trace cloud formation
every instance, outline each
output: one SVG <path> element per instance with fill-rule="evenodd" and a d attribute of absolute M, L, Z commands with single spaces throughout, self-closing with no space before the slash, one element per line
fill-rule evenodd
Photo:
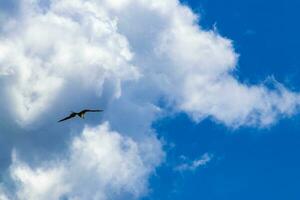
<path fill-rule="evenodd" d="M 63 102 L 57 102 L 63 95 L 65 99 L 86 95 L 89 96 L 92 92 L 96 93 L 100 96 L 105 81 L 109 80 L 114 83 L 115 88 L 114 95 L 118 96 L 120 92 L 120 82 L 124 80 L 130 80 L 138 77 L 138 71 L 128 62 L 131 58 L 132 54 L 129 50 L 126 38 L 118 33 L 115 20 L 109 18 L 101 8 L 97 9 L 97 6 L 90 3 L 85 4 L 79 1 L 73 1 L 53 2 L 50 9 L 46 11 L 42 10 L 35 1 L 22 1 L 21 7 L 22 15 L 7 22 L 0 40 L 1 55 L 0 59 L 1 73 L 7 79 L 4 84 L 5 96 L 9 105 L 10 112 L 20 125 L 27 125 L 31 123 L 54 106 Z"/>
<path fill-rule="evenodd" d="M 152 123 L 160 117 L 175 112 L 186 112 L 194 121 L 198 122 L 207 117 L 231 127 L 248 126 L 269 126 L 282 117 L 290 116 L 298 112 L 299 104 L 299 94 L 290 90 L 273 80 L 273 89 L 265 85 L 249 85 L 240 82 L 233 74 L 238 62 L 238 55 L 235 51 L 231 41 L 212 30 L 204 30 L 199 24 L 199 17 L 177 0 L 51 0 L 45 5 L 39 0 L 20 0 L 17 13 L 2 22 L 0 41 L 0 111 L 8 115 L 0 117 L 0 131 L 5 133 L 3 137 L 12 137 L 9 152 L 14 147 L 19 154 L 13 158 L 9 176 L 17 186 L 15 190 L 18 199 L 57 199 L 61 197 L 69 197 L 75 199 L 106 199 L 117 193 L 116 199 L 129 194 L 128 198 L 142 196 L 147 190 L 147 179 L 163 159 L 162 146 L 151 127 Z M 65 127 L 53 125 L 56 119 L 70 110 L 89 106 L 105 108 L 104 116 L 112 128 L 96 119 L 88 120 L 89 125 L 69 122 Z M 24 131 L 28 147 L 41 142 L 48 143 L 49 137 L 43 137 L 44 132 L 50 132 L 53 144 L 64 146 L 60 153 L 53 150 L 52 144 L 44 148 L 37 162 L 32 159 L 38 153 L 38 149 L 23 151 L 33 155 L 23 158 L 18 143 Z M 195 168 L 210 160 L 204 158 L 194 162 L 188 169 Z M 56 155 L 54 160 L 46 157 L 53 153 Z M 68 145 L 64 145 L 68 141 L 73 141 Z M 66 137 L 69 132 L 71 139 Z M 6 190 L 4 185 L 3 197 Z"/>
<path fill-rule="evenodd" d="M 101 98 L 104 85 L 110 83 L 113 90 L 111 98 L 120 97 L 121 93 L 121 82 L 128 80 L 138 80 L 133 88 L 135 95 L 140 95 L 142 89 L 147 91 L 145 102 L 152 104 L 162 98 L 176 110 L 186 112 L 197 121 L 209 117 L 229 126 L 254 125 L 266 126 L 276 121 L 279 117 L 293 114 L 299 108 L 299 94 L 290 91 L 280 84 L 275 84 L 275 89 L 271 90 L 263 85 L 248 85 L 240 83 L 232 74 L 236 66 L 238 58 L 229 39 L 224 38 L 214 31 L 207 31 L 198 26 L 198 17 L 188 8 L 174 0 L 170 0 L 160 3 L 153 1 L 128 0 L 124 1 L 88 1 L 76 0 L 50 1 L 49 7 L 44 8 L 36 1 L 23 0 L 20 7 L 21 13 L 7 22 L 4 26 L 0 41 L 1 52 L 0 63 L 0 71 L 3 87 L 4 99 L 9 105 L 7 109 L 14 120 L 23 125 L 31 124 L 44 113 L 57 107 L 64 106 L 77 96 L 88 98 L 95 94 Z M 67 103 L 63 105 L 60 99 L 62 95 Z"/>
<path fill-rule="evenodd" d="M 15 155 L 12 166 L 10 168 L 10 174 L 16 184 L 17 192 L 14 198 L 22 200 L 50 200 L 63 198 L 72 199 L 96 199 L 100 200 L 111 199 L 120 199 L 122 195 L 126 195 L 130 198 L 135 198 L 140 196 L 147 191 L 147 178 L 152 171 L 153 167 L 158 163 L 149 162 L 141 144 L 137 143 L 130 138 L 123 136 L 116 132 L 111 131 L 108 122 L 104 124 L 93 128 L 87 127 L 83 130 L 82 135 L 74 138 L 70 145 L 70 148 L 66 156 L 62 158 L 57 158 L 37 167 L 31 167 L 27 164 L 23 162 Z M 157 156 L 161 152 L 155 152 Z M 159 157 L 156 162 L 159 162 Z"/>
<path fill-rule="evenodd" d="M 191 162 L 187 162 L 179 165 L 175 167 L 175 170 L 178 171 L 182 172 L 185 171 L 194 171 L 200 167 L 203 166 L 207 165 L 212 159 L 213 157 L 213 155 L 206 153 L 202 155 L 201 158 L 194 160 Z"/>
<path fill-rule="evenodd" d="M 108 121 L 98 126 L 86 126 L 80 134 L 74 137 L 67 144 L 67 149 L 51 156 L 51 151 L 43 154 L 43 158 L 39 157 L 31 159 L 21 156 L 25 154 L 17 149 L 13 151 L 12 157 L 12 161 L 2 187 L 0 187 L 0 198 L 15 199 L 51 200 L 54 199 L 97 199 L 101 200 L 113 198 L 116 199 L 136 199 L 147 194 L 148 190 L 148 180 L 158 165 L 162 162 L 164 155 L 160 141 L 153 135 L 144 136 L 139 139 L 134 139 L 111 130 Z M 35 151 L 34 156 L 38 154 Z"/>
<path fill-rule="evenodd" d="M 230 40 L 223 37 L 213 30 L 205 30 L 200 27 L 198 17 L 189 8 L 182 5 L 177 1 L 165 1 L 161 3 L 150 1 L 126 1 L 123 6 L 110 5 L 113 14 L 118 15 L 119 30 L 128 40 L 135 54 L 133 61 L 144 76 L 140 80 L 143 89 L 152 95 L 146 94 L 151 99 L 163 98 L 168 106 L 177 111 L 186 113 L 198 122 L 207 117 L 231 127 L 248 126 L 257 126 L 264 127 L 275 123 L 279 118 L 293 115 L 299 111 L 299 94 L 289 90 L 275 80 L 271 80 L 272 89 L 263 83 L 256 85 L 243 84 L 233 74 L 238 62 L 238 55 L 235 51 Z"/>

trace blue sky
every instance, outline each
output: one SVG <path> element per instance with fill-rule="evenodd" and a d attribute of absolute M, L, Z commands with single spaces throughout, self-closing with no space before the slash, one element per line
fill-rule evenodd
<path fill-rule="evenodd" d="M 79 0 L 74 1 L 38 0 L 0 1 L 0 95 L 0 113 L 7 113 L 0 117 L 0 153 L 0 200 L 67 200 L 71 199 L 86 200 L 125 199 L 160 200 L 193 199 L 214 200 L 280 199 L 298 200 L 300 196 L 299 188 L 300 182 L 300 137 L 299 133 L 300 83 L 299 39 L 300 29 L 298 25 L 300 2 L 293 0 L 288 2 L 249 0 L 239 1 L 203 0 L 199 1 L 187 0 L 146 1 L 136 0 L 113 0 L 109 1 Z M 105 109 L 104 113 L 87 115 L 85 120 L 77 119 L 60 124 L 55 122 L 72 110 L 77 111 L 88 107 Z"/>
<path fill-rule="evenodd" d="M 168 162 L 177 164 L 180 155 L 185 155 L 192 159 L 196 159 L 205 152 L 212 152 L 216 156 L 208 165 L 193 172 L 187 173 L 172 172 L 172 166 L 164 166 L 159 169 L 156 177 L 152 179 L 154 190 L 149 199 L 198 199 L 213 200 L 222 199 L 226 200 L 253 199 L 299 199 L 300 195 L 299 189 L 300 181 L 300 162 L 298 158 L 300 153 L 299 116 L 280 121 L 275 125 L 265 129 L 245 128 L 234 130 L 215 123 L 210 120 L 206 120 L 196 125 L 190 122 L 186 115 L 181 114 L 173 118 L 166 119 L 156 122 L 155 126 L 159 131 L 159 135 L 168 141 L 177 145 L 169 150 Z M 235 49 L 240 55 L 239 66 L 236 74 L 241 80 L 254 83 L 264 80 L 268 75 L 272 75 L 295 90 L 299 90 L 299 79 L 300 65 L 298 48 L 300 44 L 298 37 L 300 33 L 300 29 L 297 23 L 300 15 L 297 9 L 300 5 L 299 1 L 261 1 L 257 0 L 245 1 L 232 0 L 228 1 L 210 0 L 183 2 L 202 15 L 200 25 L 210 29 L 215 23 L 220 34 L 233 40 Z"/>
<path fill-rule="evenodd" d="M 203 1 L 199 2 L 195 1 L 187 1 L 188 4 L 198 11 L 204 13 L 202 23 L 203 27 L 209 27 L 216 23 L 221 34 L 233 40 L 237 51 L 241 55 L 239 65 L 239 76 L 251 82 L 264 79 L 267 76 L 273 74 L 279 81 L 288 83 L 293 88 L 297 89 L 299 81 L 297 77 L 299 73 L 299 62 L 296 50 L 299 46 L 299 40 L 296 39 L 300 31 L 296 24 L 299 16 L 297 9 L 299 2 L 294 0 L 288 2 L 274 1 L 244 1 L 242 2 L 232 0 L 228 1 Z"/>

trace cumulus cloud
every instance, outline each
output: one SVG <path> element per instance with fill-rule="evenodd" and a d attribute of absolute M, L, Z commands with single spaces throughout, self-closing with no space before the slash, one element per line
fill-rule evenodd
<path fill-rule="evenodd" d="M 119 32 L 126 36 L 135 54 L 132 62 L 136 64 L 144 76 L 139 81 L 139 87 L 135 88 L 135 93 L 141 95 L 140 89 L 147 90 L 147 99 L 163 98 L 168 106 L 176 111 L 185 112 L 198 122 L 207 117 L 231 127 L 248 126 L 268 126 L 276 122 L 279 118 L 293 115 L 299 111 L 299 94 L 289 90 L 275 80 L 270 81 L 273 89 L 262 83 L 258 85 L 251 85 L 240 82 L 233 74 L 238 62 L 238 55 L 235 51 L 231 40 L 223 37 L 214 30 L 205 30 L 200 27 L 198 17 L 187 7 L 183 6 L 177 1 L 165 1 L 161 3 L 150 1 L 130 1 L 122 7 L 110 5 L 111 12 L 118 17 Z M 137 11 L 132 12 L 133 8 Z"/>
<path fill-rule="evenodd" d="M 128 62 L 132 56 L 126 38 L 118 33 L 115 20 L 108 17 L 103 10 L 98 5 L 91 2 L 85 3 L 81 1 L 61 1 L 53 2 L 50 9 L 45 12 L 41 9 L 35 1 L 22 1 L 23 14 L 15 19 L 10 20 L 6 25 L 0 39 L 0 48 L 1 54 L 0 58 L 1 74 L 9 75 L 4 84 L 9 105 L 10 111 L 19 124 L 24 125 L 31 123 L 42 114 L 46 112 L 55 105 L 57 99 L 64 95 L 66 99 L 71 98 L 75 95 L 82 96 L 94 92 L 100 97 L 104 82 L 107 80 L 113 81 L 115 87 L 114 96 L 120 96 L 120 82 L 124 80 L 130 80 L 138 77 L 138 71 Z"/>
<path fill-rule="evenodd" d="M 175 167 L 175 170 L 178 171 L 182 172 L 185 171 L 194 171 L 200 167 L 207 165 L 212 159 L 213 157 L 214 156 L 208 153 L 206 153 L 202 155 L 200 159 L 193 160 L 192 162 L 187 162 L 179 165 Z"/>
<path fill-rule="evenodd" d="M 95 199 L 99 200 L 112 199 L 118 199 L 125 195 L 132 198 L 139 197 L 147 192 L 147 180 L 154 168 L 158 163 L 149 162 L 147 155 L 143 150 L 144 147 L 130 138 L 122 136 L 117 132 L 111 131 L 108 122 L 94 128 L 86 127 L 80 136 L 74 138 L 70 145 L 67 156 L 49 161 L 40 166 L 32 167 L 20 160 L 15 153 L 13 163 L 10 169 L 10 175 L 16 184 L 15 197 L 20 200 L 24 199 L 39 200 L 50 200 L 63 198 L 72 199 Z M 163 152 L 154 152 L 159 156 Z M 157 158 L 158 162 L 161 159 Z M 157 145 L 152 143 L 151 145 Z"/>
<path fill-rule="evenodd" d="M 273 80 L 273 89 L 263 84 L 255 85 L 244 84 L 232 75 L 238 62 L 238 55 L 235 51 L 231 40 L 223 37 L 214 30 L 204 30 L 199 24 L 199 17 L 177 0 L 49 0 L 46 6 L 38 0 L 20 0 L 13 15 L 1 20 L 0 43 L 0 111 L 8 115 L 0 117 L 0 131 L 5 133 L 0 136 L 5 138 L 0 142 L 9 141 L 8 152 L 14 147 L 19 153 L 13 160 L 10 170 L 12 181 L 17 183 L 17 198 L 30 199 L 57 198 L 66 196 L 76 199 L 104 199 L 113 194 L 140 196 L 147 190 L 147 178 L 163 159 L 161 145 L 151 127 L 152 123 L 160 117 L 174 112 L 185 112 L 196 122 L 209 117 L 230 127 L 249 126 L 269 126 L 280 118 L 297 113 L 299 106 L 299 94 L 290 90 Z M 56 120 L 70 110 L 90 106 L 105 108 L 103 115 L 111 125 L 113 132 L 105 125 L 99 126 L 99 118 L 93 118 L 82 123 L 78 121 L 61 126 L 55 124 Z M 200 160 L 186 167 L 195 168 L 206 162 Z M 81 172 L 85 184 L 91 187 L 84 187 L 80 182 Z M 46 155 L 54 155 L 57 159 L 48 159 Z M 69 150 L 69 155 L 64 155 L 64 150 Z M 68 141 L 73 141 L 69 146 L 64 144 Z M 41 166 L 32 163 L 47 163 Z M 88 123 L 90 128 L 82 128 Z M 56 147 L 61 151 L 53 151 Z M 34 159 L 37 153 L 38 161 Z M 8 198 L 4 193 L 2 198 Z"/>
<path fill-rule="evenodd" d="M 247 85 L 240 82 L 232 75 L 238 61 L 238 56 L 235 52 L 230 40 L 221 36 L 217 32 L 204 30 L 198 25 L 198 17 L 189 8 L 182 5 L 177 0 L 170 0 L 162 2 L 134 0 L 114 1 L 76 0 L 50 1 L 49 7 L 42 8 L 37 1 L 22 0 L 21 5 L 21 14 L 7 22 L 4 27 L 0 40 L 1 53 L 0 62 L 3 83 L 4 98 L 9 104 L 9 112 L 19 124 L 27 125 L 33 122 L 43 113 L 60 106 L 65 106 L 60 99 L 63 94 L 66 99 L 73 99 L 77 96 L 88 98 L 96 94 L 100 98 L 106 83 L 112 83 L 113 91 L 110 98 L 121 97 L 121 82 L 127 80 L 138 80 L 132 90 L 135 95 L 141 95 L 146 90 L 148 99 L 144 99 L 145 103 L 155 104 L 158 99 L 165 98 L 174 110 L 186 112 L 197 121 L 207 117 L 211 117 L 229 126 L 254 125 L 260 125 L 265 126 L 271 124 L 281 116 L 288 116 L 298 110 L 299 95 L 279 84 L 272 90 L 263 85 Z"/>

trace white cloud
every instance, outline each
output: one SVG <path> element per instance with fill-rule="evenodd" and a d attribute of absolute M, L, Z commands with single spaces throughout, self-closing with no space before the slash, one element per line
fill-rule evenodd
<path fill-rule="evenodd" d="M 4 98 L 9 105 L 9 114 L 22 125 L 27 125 L 32 123 L 44 113 L 50 111 L 56 113 L 57 109 L 72 104 L 72 100 L 78 96 L 88 99 L 99 97 L 105 98 L 102 93 L 108 82 L 113 85 L 110 99 L 121 96 L 122 80 L 138 80 L 131 89 L 133 97 L 147 94 L 144 103 L 154 104 L 163 96 L 174 110 L 186 112 L 197 121 L 209 116 L 229 126 L 253 125 L 266 126 L 275 122 L 279 117 L 292 115 L 298 110 L 299 95 L 281 86 L 271 90 L 263 85 L 247 85 L 238 81 L 231 73 L 235 69 L 238 57 L 233 48 L 231 41 L 221 36 L 216 32 L 203 30 L 198 24 L 198 17 L 188 7 L 182 6 L 177 0 L 169 0 L 164 2 L 136 0 L 113 1 L 77 0 L 50 1 L 49 8 L 42 9 L 36 1 L 22 0 L 21 14 L 6 23 L 0 41 L 1 52 L 0 59 L 0 72 L 5 80 L 3 84 Z M 64 104 L 60 99 L 64 96 Z"/>
<path fill-rule="evenodd" d="M 34 2 L 26 1 L 22 1 L 24 15 L 8 22 L 0 41 L 0 49 L 1 53 L 0 60 L 0 73 L 11 76 L 7 80 L 4 85 L 7 91 L 8 100 L 11 111 L 20 124 L 26 125 L 31 123 L 42 114 L 52 108 L 63 95 L 67 98 L 72 98 L 72 95 L 84 95 L 81 93 L 96 93 L 100 96 L 104 84 L 107 79 L 113 81 L 116 89 L 113 95 L 120 96 L 120 82 L 124 80 L 132 80 L 138 77 L 138 70 L 128 62 L 132 57 L 126 38 L 117 32 L 116 21 L 108 17 L 100 6 L 91 2 L 73 1 L 52 2 L 51 7 L 47 12 L 43 12 Z"/>
<path fill-rule="evenodd" d="M 125 194 L 135 198 L 139 197 L 147 192 L 147 179 L 159 162 L 150 162 L 141 145 L 130 138 L 123 136 L 116 132 L 111 131 L 108 122 L 94 128 L 86 127 L 80 136 L 73 139 L 67 156 L 63 158 L 59 158 L 46 162 L 42 166 L 32 167 L 20 160 L 18 156 L 14 156 L 14 160 L 10 170 L 11 175 L 16 184 L 17 191 L 15 191 L 16 198 L 20 200 L 50 200 L 59 199 L 63 197 L 70 199 L 93 199 L 102 200 L 121 197 Z M 153 150 L 156 156 L 164 156 L 159 148 Z M 150 139 L 146 141 L 151 143 L 148 145 L 156 146 L 157 141 Z"/>
<path fill-rule="evenodd" d="M 46 161 L 45 155 L 40 162 L 46 162 L 44 166 L 31 166 L 32 158 L 39 153 L 38 148 L 31 151 L 23 151 L 31 155 L 22 161 L 17 157 L 10 169 L 13 180 L 18 183 L 18 198 L 29 199 L 57 198 L 65 194 L 78 199 L 85 199 L 91 195 L 97 199 L 104 199 L 113 193 L 120 194 L 128 193 L 134 196 L 141 196 L 147 189 L 147 180 L 149 175 L 162 160 L 161 146 L 150 125 L 161 116 L 169 111 L 184 112 L 197 122 L 204 118 L 209 117 L 230 127 L 237 127 L 245 125 L 256 126 L 267 126 L 282 118 L 298 112 L 299 104 L 299 94 L 291 91 L 275 81 L 271 81 L 275 87 L 271 89 L 264 85 L 249 85 L 241 83 L 232 74 L 236 67 L 238 58 L 231 41 L 214 31 L 204 30 L 198 23 L 198 17 L 187 7 L 182 5 L 176 0 L 49 0 L 49 7 L 42 7 L 37 0 L 21 0 L 18 13 L 2 24 L 0 38 L 0 112 L 8 114 L 0 117 L 1 123 L 8 124 L 0 128 L 9 138 L 14 133 L 11 140 L 16 149 L 20 149 L 17 133 L 24 132 L 29 133 L 26 137 L 29 146 L 41 142 L 35 136 L 48 140 L 50 136 L 42 137 L 45 132 L 51 132 L 53 147 L 49 145 L 40 152 L 59 153 L 50 148 L 64 144 L 66 132 L 72 130 L 75 136 L 68 156 L 58 155 L 59 159 Z M 61 116 L 70 110 L 90 106 L 105 108 L 104 116 L 118 133 L 113 133 L 105 126 L 98 127 L 99 123 L 98 119 L 83 122 L 93 124 L 90 128 L 84 129 L 82 136 L 76 136 L 83 124 L 77 125 L 70 123 L 60 126 L 52 124 Z M 199 159 L 186 167 L 190 169 L 199 167 L 209 161 Z M 82 174 L 84 182 L 78 181 Z M 161 100 L 164 105 L 160 107 Z"/>
<path fill-rule="evenodd" d="M 230 40 L 223 37 L 213 30 L 209 31 L 203 30 L 198 24 L 198 17 L 188 8 L 182 5 L 177 1 L 165 1 L 161 3 L 154 1 L 138 1 L 128 1 L 126 6 L 114 8 L 111 15 L 117 16 L 119 32 L 126 36 L 135 55 L 132 62 L 136 64 L 144 76 L 139 81 L 138 86 L 134 88 L 134 94 L 138 96 L 146 95 L 150 100 L 164 98 L 169 106 L 175 110 L 188 113 L 197 123 L 204 118 L 209 117 L 228 126 L 234 127 L 245 126 L 268 126 L 276 122 L 279 118 L 293 115 L 298 112 L 300 99 L 298 93 L 292 92 L 276 81 L 272 81 L 273 89 L 269 89 L 265 84 L 253 85 L 243 84 L 232 75 L 238 61 L 238 55 L 235 51 Z"/>
<path fill-rule="evenodd" d="M 200 159 L 193 160 L 192 162 L 189 162 L 181 164 L 175 167 L 176 172 L 177 171 L 182 171 L 180 172 L 187 171 L 194 171 L 198 169 L 198 168 L 206 165 L 212 160 L 213 156 L 213 155 L 206 153 L 202 155 Z"/>

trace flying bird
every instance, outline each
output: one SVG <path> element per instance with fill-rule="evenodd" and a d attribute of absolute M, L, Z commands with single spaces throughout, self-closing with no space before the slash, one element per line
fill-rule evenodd
<path fill-rule="evenodd" d="M 73 118 L 77 116 L 79 116 L 79 117 L 84 119 L 85 114 L 88 112 L 101 112 L 104 110 L 94 110 L 87 109 L 83 110 L 77 113 L 78 112 L 70 112 L 72 113 L 68 116 L 58 121 L 59 122 L 60 122 Z"/>

